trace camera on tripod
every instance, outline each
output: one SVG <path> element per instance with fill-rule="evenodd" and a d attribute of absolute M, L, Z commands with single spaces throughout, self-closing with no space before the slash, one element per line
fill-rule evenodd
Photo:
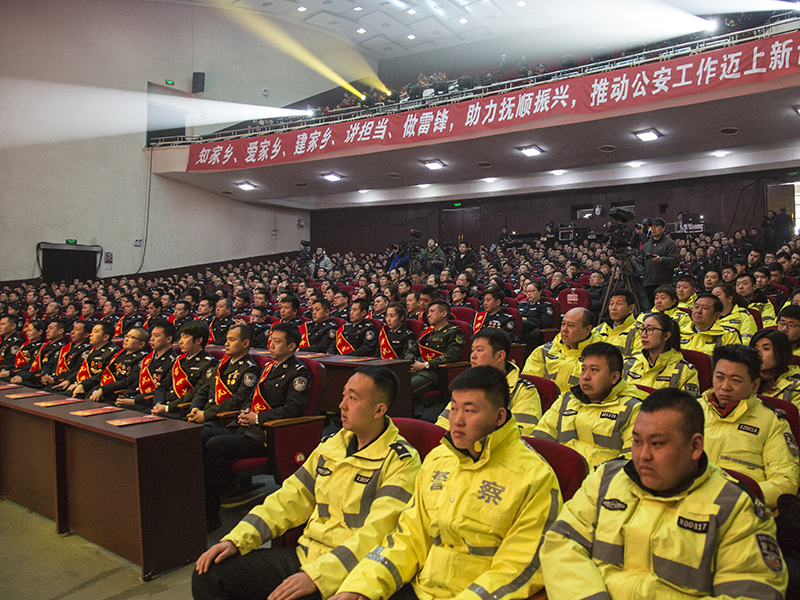
<path fill-rule="evenodd" d="M 630 232 L 625 228 L 625 224 L 633 220 L 634 216 L 632 212 L 619 208 L 615 208 L 608 212 L 610 217 L 616 221 L 616 224 L 608 227 L 606 234 L 597 234 L 597 241 L 603 243 L 607 242 L 611 248 L 615 253 L 624 253 L 631 249 L 631 245 Z"/>

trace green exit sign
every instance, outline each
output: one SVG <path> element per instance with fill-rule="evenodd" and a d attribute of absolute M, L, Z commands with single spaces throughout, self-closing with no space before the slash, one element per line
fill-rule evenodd
<path fill-rule="evenodd" d="M 68 244 L 77 244 L 77 239 L 67 239 L 66 242 Z"/>

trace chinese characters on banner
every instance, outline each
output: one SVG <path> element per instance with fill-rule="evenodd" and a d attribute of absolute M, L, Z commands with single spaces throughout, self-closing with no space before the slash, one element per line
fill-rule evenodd
<path fill-rule="evenodd" d="M 242 169 L 301 160 L 311 155 L 319 155 L 352 147 L 383 145 L 400 145 L 421 141 L 451 138 L 471 131 L 498 129 L 558 114 L 587 114 L 613 110 L 745 84 L 758 83 L 800 72 L 800 34 L 794 33 L 755 41 L 713 51 L 645 65 L 545 83 L 508 93 L 431 108 L 276 134 L 191 145 L 187 172 Z"/>

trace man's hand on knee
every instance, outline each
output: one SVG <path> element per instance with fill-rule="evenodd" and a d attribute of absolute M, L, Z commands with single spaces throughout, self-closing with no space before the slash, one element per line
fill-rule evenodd
<path fill-rule="evenodd" d="M 350 592 L 340 592 L 330 598 L 329 600 L 368 600 L 370 599 L 361 594 Z"/>
<path fill-rule="evenodd" d="M 288 577 L 269 595 L 268 600 L 292 600 L 309 595 L 317 591 L 317 588 L 312 579 L 302 571 Z"/>
<path fill-rule="evenodd" d="M 200 556 L 196 562 L 196 570 L 199 574 L 203 574 L 209 571 L 212 561 L 217 564 L 234 554 L 238 553 L 238 549 L 232 541 L 226 540 L 213 546 Z"/>

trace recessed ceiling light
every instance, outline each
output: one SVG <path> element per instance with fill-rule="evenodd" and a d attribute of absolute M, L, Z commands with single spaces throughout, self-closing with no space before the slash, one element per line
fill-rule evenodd
<path fill-rule="evenodd" d="M 415 9 L 411 8 L 406 11 L 408 15 L 413 15 L 417 14 L 417 11 Z"/>
<path fill-rule="evenodd" d="M 429 184 L 418 184 L 417 188 L 418 187 L 424 189 L 429 187 L 431 185 Z"/>
<path fill-rule="evenodd" d="M 359 190 L 359 193 L 363 194 L 366 193 L 367 193 L 371 190 L 367 189 L 363 189 Z"/>
<path fill-rule="evenodd" d="M 629 163 L 628 163 L 630 167 L 634 168 L 638 168 L 642 166 L 644 163 L 640 161 L 633 161 Z"/>
<path fill-rule="evenodd" d="M 431 170 L 439 170 L 445 167 L 444 163 L 438 160 L 431 161 L 422 161 L 424 166 Z"/>
<path fill-rule="evenodd" d="M 301 6 L 299 6 L 296 10 L 299 12 L 304 12 L 308 10 L 307 7 Z"/>
<path fill-rule="evenodd" d="M 516 6 L 522 7 L 526 6 L 526 2 L 523 0 L 519 0 L 516 4 L 518 5 Z"/>
<path fill-rule="evenodd" d="M 343 177 L 335 173 L 330 173 L 323 175 L 323 178 L 331 182 L 335 182 L 341 180 Z"/>
<path fill-rule="evenodd" d="M 467 24 L 468 22 L 469 21 L 465 18 L 463 17 L 457 20 L 461 24 Z"/>
<path fill-rule="evenodd" d="M 359 28 L 355 31 L 357 31 L 357 33 L 362 34 L 366 33 L 366 29 L 362 28 Z"/>
<path fill-rule="evenodd" d="M 644 142 L 654 141 L 658 139 L 661 135 L 657 130 L 653 129 L 646 129 L 648 130 L 637 131 L 633 132 L 635 136 Z"/>
<path fill-rule="evenodd" d="M 236 184 L 241 190 L 248 191 L 252 190 L 256 188 L 256 186 L 249 182 L 245 182 L 247 181 L 237 184 Z"/>
<path fill-rule="evenodd" d="M 543 153 L 543 150 L 537 146 L 533 145 L 527 147 L 519 148 L 519 151 L 528 157 L 537 156 Z"/>
<path fill-rule="evenodd" d="M 730 152 L 722 150 L 718 150 L 714 152 L 713 151 L 713 156 L 720 158 L 727 156 Z"/>
<path fill-rule="evenodd" d="M 483 178 L 483 181 L 487 183 L 493 183 L 497 181 L 497 178 L 495 177 L 486 177 L 488 178 Z"/>
<path fill-rule="evenodd" d="M 362 7 L 358 6 L 357 6 L 353 8 L 353 11 L 362 11 L 363 9 Z"/>
<path fill-rule="evenodd" d="M 552 174 L 556 176 L 560 176 L 566 173 L 566 170 L 560 169 L 555 170 L 551 171 Z"/>
<path fill-rule="evenodd" d="M 407 39 L 412 40 L 416 39 L 416 36 L 413 34 L 409 34 L 408 36 L 407 34 Z"/>

